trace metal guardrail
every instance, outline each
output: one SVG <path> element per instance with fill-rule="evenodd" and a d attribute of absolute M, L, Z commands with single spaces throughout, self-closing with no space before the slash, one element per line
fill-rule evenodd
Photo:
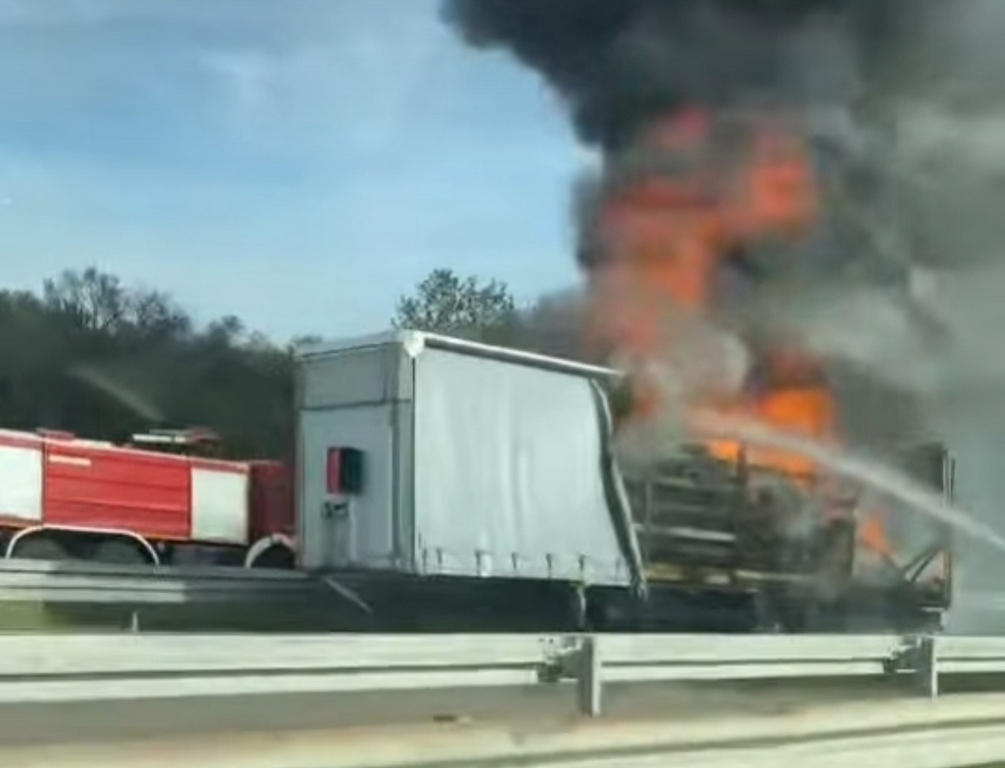
<path fill-rule="evenodd" d="M 0 635 L 0 704 L 36 701 L 88 701 L 129 698 L 157 698 L 257 694 L 283 694 L 532 685 L 538 682 L 538 671 L 545 657 L 541 639 L 533 636 L 464 636 L 395 637 L 368 635 L 109 635 Z"/>
<path fill-rule="evenodd" d="M 940 677 L 1005 672 L 1005 640 L 974 638 L 903 639 L 892 636 L 644 636 L 588 635 L 584 636 L 476 635 L 422 636 L 350 635 L 16 635 L 0 636 L 0 702 L 55 701 L 320 692 L 377 691 L 570 684 L 577 693 L 582 714 L 600 715 L 605 685 L 673 681 L 771 680 L 915 675 L 919 691 L 935 698 Z"/>
<path fill-rule="evenodd" d="M 580 637 L 559 659 L 559 676 L 577 681 L 580 711 L 589 715 L 599 715 L 602 705 L 602 688 L 605 683 L 633 683 L 671 681 L 723 681 L 866 677 L 909 673 L 915 676 L 919 689 L 931 697 L 939 695 L 935 638 L 901 638 L 890 636 L 757 635 L 606 636 Z M 1005 643 L 1000 650 L 1005 671 Z"/>
<path fill-rule="evenodd" d="M 301 572 L 246 569 L 227 567 L 120 566 L 95 563 L 71 563 L 25 560 L 0 560 L 0 601 L 15 602 L 88 603 L 147 605 L 253 601 L 294 598 L 305 599 L 326 593 L 325 584 Z"/>

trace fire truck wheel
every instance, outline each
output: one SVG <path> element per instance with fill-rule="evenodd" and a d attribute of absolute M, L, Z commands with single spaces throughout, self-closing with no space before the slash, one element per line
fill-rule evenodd
<path fill-rule="evenodd" d="M 31 535 L 17 541 L 11 557 L 24 559 L 47 560 L 64 560 L 69 559 L 69 554 L 63 546 L 56 540 L 44 535 Z"/>
<path fill-rule="evenodd" d="M 94 548 L 92 556 L 93 561 L 118 565 L 143 564 L 149 564 L 149 559 L 134 542 L 115 539 L 110 539 L 99 543 Z"/>
<path fill-rule="evenodd" d="M 250 567 L 257 568 L 289 570 L 295 568 L 295 554 L 287 547 L 280 545 L 275 545 L 266 549 L 251 563 Z"/>

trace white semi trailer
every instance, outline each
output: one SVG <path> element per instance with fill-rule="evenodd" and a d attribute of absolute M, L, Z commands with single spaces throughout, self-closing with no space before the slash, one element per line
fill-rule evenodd
<path fill-rule="evenodd" d="M 300 567 L 326 574 L 358 612 L 360 621 L 386 628 L 486 630 L 597 628 L 630 630 L 743 631 L 779 624 L 794 631 L 846 622 L 864 611 L 877 625 L 913 628 L 938 622 L 949 601 L 948 573 L 927 580 L 925 565 L 947 556 L 947 533 L 935 527 L 908 569 L 881 580 L 856 581 L 854 520 L 812 519 L 797 542 L 782 534 L 760 496 L 754 501 L 749 480 L 757 469 L 714 459 L 696 445 L 638 477 L 624 477 L 612 449 L 611 393 L 623 379 L 613 370 L 420 332 L 402 331 L 304 348 L 297 359 L 297 516 Z M 932 482 L 942 482 L 949 461 L 940 447 L 928 452 Z M 813 617 L 829 617 L 826 625 L 813 624 Z M 827 589 L 819 588 L 825 569 Z"/>

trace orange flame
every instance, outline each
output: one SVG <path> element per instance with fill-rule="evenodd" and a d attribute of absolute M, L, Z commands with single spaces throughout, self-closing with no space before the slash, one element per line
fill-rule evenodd
<path fill-rule="evenodd" d="M 740 121 L 740 141 L 723 142 L 713 115 L 693 108 L 657 121 L 622 168 L 616 168 L 597 222 L 597 233 L 606 257 L 590 274 L 594 330 L 621 354 L 635 361 L 660 360 L 676 345 L 668 315 L 703 315 L 715 309 L 717 280 L 724 263 L 749 244 L 772 237 L 796 238 L 812 230 L 820 212 L 818 192 L 809 151 L 798 135 L 774 115 L 747 116 Z M 759 364 L 766 373 L 767 387 L 723 402 L 713 393 L 698 393 L 705 401 L 693 405 L 709 406 L 761 420 L 781 430 L 828 443 L 837 441 L 837 406 L 817 362 L 793 345 L 769 350 Z M 750 464 L 782 472 L 801 483 L 813 483 L 818 470 L 809 459 L 779 450 L 757 449 L 746 452 Z M 635 381 L 636 397 L 631 418 L 648 420 L 661 409 L 659 386 L 645 380 Z M 721 458 L 736 459 L 740 446 L 727 440 L 710 442 L 709 449 Z M 880 525 L 865 526 L 870 545 L 882 550 L 889 548 Z"/>
<path fill-rule="evenodd" d="M 598 218 L 598 237 L 608 257 L 590 276 L 594 298 L 594 321 L 598 331 L 621 352 L 637 359 L 658 359 L 675 341 L 667 338 L 667 313 L 702 315 L 714 308 L 716 284 L 724 262 L 748 243 L 771 236 L 793 236 L 812 228 L 817 212 L 816 186 L 808 153 L 795 134 L 774 122 L 747 120 L 745 140 L 726 151 L 709 114 L 693 109 L 660 120 L 643 138 L 632 162 L 617 174 Z"/>

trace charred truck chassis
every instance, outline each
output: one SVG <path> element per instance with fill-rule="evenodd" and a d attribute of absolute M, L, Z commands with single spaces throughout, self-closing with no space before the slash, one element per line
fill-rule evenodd
<path fill-rule="evenodd" d="M 949 530 L 928 524 L 929 540 L 904 563 L 881 558 L 869 580 L 858 575 L 857 561 L 864 551 L 859 539 L 852 501 L 839 506 L 838 514 L 829 514 L 789 478 L 745 464 L 722 461 L 697 447 L 655 469 L 646 477 L 628 481 L 636 529 L 649 575 L 650 591 L 668 601 L 683 589 L 695 601 L 698 592 L 741 613 L 750 627 L 760 630 L 806 631 L 893 630 L 908 632 L 938 629 L 950 601 Z M 951 501 L 954 464 L 942 444 L 925 444 L 901 452 L 904 472 Z M 633 623 L 650 625 L 646 612 L 658 612 L 658 596 L 628 620 L 603 615 L 595 621 L 602 626 L 628 628 Z M 921 578 L 939 558 L 945 558 L 935 579 Z"/>
<path fill-rule="evenodd" d="M 299 363 L 298 508 L 302 566 L 321 574 L 340 597 L 339 622 L 352 631 L 538 631 L 701 632 L 928 631 L 939 627 L 951 596 L 948 532 L 929 523 L 925 541 L 905 563 L 885 563 L 881 579 L 859 579 L 856 516 L 820 513 L 792 482 L 744 465 L 715 459 L 701 449 L 687 450 L 641 477 L 623 477 L 611 455 L 611 415 L 600 379 L 616 375 L 612 371 L 425 334 L 403 332 L 306 350 Z M 573 461 L 554 438 L 563 425 L 558 410 L 568 409 L 566 428 L 590 420 L 574 399 L 587 381 L 602 414 L 600 428 L 583 439 L 601 447 Z M 942 446 L 930 445 L 909 453 L 913 477 L 948 495 L 952 493 L 952 463 Z M 520 462 L 532 453 L 557 476 L 520 489 L 507 487 Z M 601 485 L 583 466 L 595 466 L 604 489 L 569 500 L 582 483 Z M 491 431 L 520 433 L 520 443 L 503 449 L 493 443 Z M 561 392 L 548 404 L 549 382 L 533 382 L 533 376 L 551 377 Z M 513 386 L 488 392 L 516 370 Z M 941 565 L 938 578 L 929 578 L 933 562 Z"/>

